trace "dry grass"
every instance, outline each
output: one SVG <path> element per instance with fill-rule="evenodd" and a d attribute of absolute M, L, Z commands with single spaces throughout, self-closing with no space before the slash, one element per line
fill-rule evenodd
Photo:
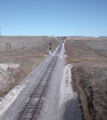
<path fill-rule="evenodd" d="M 15 85 L 19 84 L 19 83 L 33 68 L 37 65 L 48 55 L 49 48 L 49 44 L 51 41 L 52 47 L 52 51 L 54 50 L 59 43 L 59 40 L 55 38 L 51 37 L 41 36 L 0 36 L 0 63 L 16 63 L 20 65 L 20 66 L 15 73 L 13 73 L 11 68 L 8 72 L 12 72 L 11 73 L 10 77 L 6 78 L 8 79 L 7 82 L 6 86 L 5 86 L 1 89 L 0 87 L 0 96 L 4 96 L 3 95 L 8 93 L 8 91 L 12 89 Z M 7 56 L 6 53 L 6 43 L 11 43 L 11 53 L 7 52 Z M 23 46 L 24 44 L 24 48 Z M 13 79 L 15 80 L 12 80 Z"/>
<path fill-rule="evenodd" d="M 67 63 L 74 63 L 74 67 L 72 70 L 73 83 L 74 89 L 78 91 L 80 99 L 85 120 L 96 120 L 94 119 L 101 120 L 106 120 L 107 118 L 107 95 L 107 59 L 106 55 L 107 51 L 107 38 L 102 39 L 98 38 L 99 39 L 95 38 L 72 38 L 68 40 L 67 41 L 65 45 L 66 51 L 67 56 L 68 55 L 67 60 L 66 58 Z"/>

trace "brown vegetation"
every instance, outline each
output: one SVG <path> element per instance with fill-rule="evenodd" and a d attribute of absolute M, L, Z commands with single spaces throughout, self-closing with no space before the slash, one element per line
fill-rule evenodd
<path fill-rule="evenodd" d="M 67 56 L 68 55 L 67 60 L 66 58 L 67 63 L 73 63 L 74 65 L 73 69 L 72 70 L 72 74 L 74 90 L 78 91 L 80 102 L 81 100 L 81 103 L 83 114 L 85 120 L 96 120 L 94 119 L 101 120 L 106 120 L 107 118 L 107 59 L 106 55 L 107 51 L 107 39 L 93 38 L 94 39 L 87 38 L 83 40 L 80 38 L 81 39 L 70 38 L 70 39 L 66 41 L 65 46 Z"/>
<path fill-rule="evenodd" d="M 37 65 L 48 55 L 49 48 L 49 44 L 51 41 L 52 47 L 52 51 L 54 50 L 59 43 L 58 39 L 52 37 L 40 36 L 0 36 L 0 64 L 3 63 L 7 63 L 5 64 L 13 63 L 18 64 L 21 66 L 16 69 L 9 68 L 7 71 L 7 72 L 9 75 L 5 77 L 4 78 L 5 82 L 6 80 L 6 84 L 2 84 L 0 90 L 0 97 L 8 93 L 8 91 L 12 89 L 15 85 L 19 84 L 19 83 L 32 69 Z M 11 49 L 8 49 L 6 53 L 6 43 L 11 43 Z M 7 56 L 6 54 L 7 52 Z M 1 81 L 0 83 L 1 85 Z"/>

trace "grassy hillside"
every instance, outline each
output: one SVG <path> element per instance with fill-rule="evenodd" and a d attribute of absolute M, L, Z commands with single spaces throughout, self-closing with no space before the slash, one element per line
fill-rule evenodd
<path fill-rule="evenodd" d="M 94 119 L 101 120 L 106 120 L 107 118 L 107 76 L 107 38 L 87 38 L 83 37 L 83 38 L 72 37 L 68 39 L 67 39 L 65 44 L 66 52 L 67 56 L 68 54 L 67 60 L 66 58 L 67 63 L 73 63 L 74 65 L 73 69 L 72 70 L 72 74 L 74 90 L 78 91 L 80 102 L 81 100 L 81 103 L 83 114 L 85 120 L 96 120 Z"/>
<path fill-rule="evenodd" d="M 59 43 L 59 40 L 56 38 L 44 36 L 0 36 L 0 72 L 0 96 L 2 96 L 5 94 L 7 94 L 10 89 L 11 89 L 21 81 L 33 68 L 37 65 L 48 55 L 49 48 L 49 44 L 51 41 L 52 47 L 52 51 L 56 48 Z M 19 65 L 19 67 L 18 68 L 14 68 L 9 64 L 15 65 Z M 7 47 L 7 53 L 6 50 L 6 44 L 8 44 L 9 42 L 9 44 Z M 9 66 L 6 68 L 7 64 Z M 10 45 L 12 46 L 9 46 Z"/>

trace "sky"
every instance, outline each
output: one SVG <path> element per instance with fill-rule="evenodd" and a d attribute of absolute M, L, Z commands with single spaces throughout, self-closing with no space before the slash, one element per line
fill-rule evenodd
<path fill-rule="evenodd" d="M 13 36 L 11 35 L 17 36 L 21 35 L 22 36 L 37 36 L 44 35 L 49 36 L 55 34 L 55 36 L 92 36 L 96 37 L 101 36 L 107 36 L 107 0 L 0 0 L 0 16 L 1 34 L 4 36 Z"/>

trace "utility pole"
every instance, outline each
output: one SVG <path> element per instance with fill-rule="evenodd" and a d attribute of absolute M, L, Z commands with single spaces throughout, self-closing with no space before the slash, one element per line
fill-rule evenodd
<path fill-rule="evenodd" d="M 9 55 L 11 55 L 11 43 L 6 43 L 6 56 Z"/>
<path fill-rule="evenodd" d="M 8 65 L 8 68 L 9 68 L 10 57 L 11 53 L 11 43 L 6 43 L 6 54 L 7 58 L 6 56 L 6 61 Z M 7 81 L 8 79 L 8 69 L 7 71 L 6 75 L 7 73 Z"/>

